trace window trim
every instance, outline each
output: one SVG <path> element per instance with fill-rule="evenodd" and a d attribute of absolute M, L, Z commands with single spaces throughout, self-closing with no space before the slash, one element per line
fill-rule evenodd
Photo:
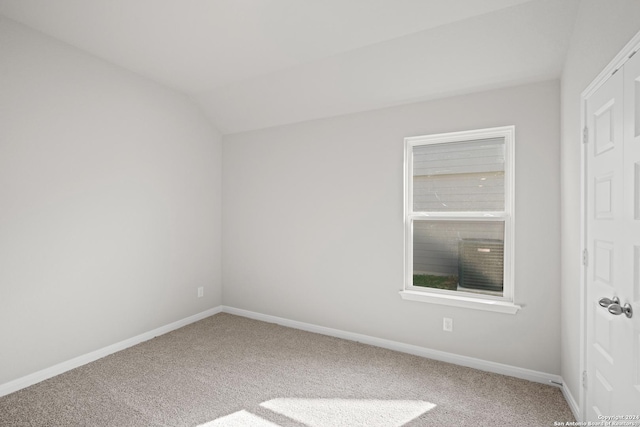
<path fill-rule="evenodd" d="M 514 260 L 515 228 L 515 125 L 484 129 L 408 137 L 404 139 L 404 242 L 404 286 L 400 294 L 403 299 L 475 309 L 514 314 L 522 307 L 515 304 Z M 466 292 L 435 289 L 413 286 L 413 220 L 497 221 L 504 222 L 504 276 L 503 297 Z M 494 138 L 504 138 L 505 144 L 505 210 L 497 212 L 413 212 L 413 148 L 417 146 L 470 141 Z"/>

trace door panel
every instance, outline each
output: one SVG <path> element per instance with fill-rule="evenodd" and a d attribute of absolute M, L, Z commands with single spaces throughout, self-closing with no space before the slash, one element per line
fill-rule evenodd
<path fill-rule="evenodd" d="M 587 344 L 586 365 L 588 376 L 586 399 L 586 421 L 600 421 L 599 416 L 640 415 L 640 113 L 640 55 L 635 55 L 587 99 L 586 110 L 589 139 L 586 151 L 586 199 L 586 243 L 590 256 L 586 276 Z M 630 319 L 623 313 L 617 315 L 598 303 L 603 296 L 610 299 L 619 298 L 619 305 L 610 307 L 616 312 L 615 308 L 629 304 L 637 310 Z"/>
<path fill-rule="evenodd" d="M 613 398 L 613 387 L 607 381 L 600 371 L 599 372 L 596 368 L 595 373 L 595 378 L 594 391 L 596 399 L 594 399 L 598 402 L 597 407 L 597 411 L 599 415 L 603 414 L 607 415 L 612 413 L 611 403 Z"/>
<path fill-rule="evenodd" d="M 617 319 L 598 303 L 602 297 L 611 298 L 621 295 L 624 271 L 622 256 L 623 248 L 622 235 L 619 225 L 623 219 L 623 159 L 624 151 L 623 128 L 623 73 L 616 73 L 587 100 L 587 122 L 590 140 L 587 150 L 587 246 L 591 256 L 587 274 L 587 368 L 589 383 L 587 398 L 587 416 L 589 421 L 598 421 L 599 416 L 614 415 L 616 404 L 623 356 L 618 352 L 617 331 Z"/>
<path fill-rule="evenodd" d="M 603 285 L 607 285 L 608 287 L 612 287 L 612 279 L 613 273 L 612 269 L 614 257 L 614 244 L 612 241 L 598 240 L 594 240 L 593 248 L 594 247 L 593 255 L 594 259 L 594 281 L 596 281 Z M 600 218 L 598 216 L 596 210 L 596 218 Z"/>
<path fill-rule="evenodd" d="M 615 105 L 616 109 L 621 107 L 616 105 L 616 99 L 612 98 L 607 103 L 600 107 L 597 111 L 593 113 L 593 125 L 595 138 L 594 142 L 595 152 L 595 156 L 599 156 L 607 151 L 615 148 L 616 144 L 614 132 L 614 127 L 618 122 L 619 118 L 617 114 L 613 118 L 614 114 L 613 109 Z"/>
<path fill-rule="evenodd" d="M 613 194 L 614 178 L 614 173 L 607 173 L 603 175 L 595 177 L 594 190 L 595 218 L 600 219 L 613 219 L 613 202 L 612 198 Z"/>

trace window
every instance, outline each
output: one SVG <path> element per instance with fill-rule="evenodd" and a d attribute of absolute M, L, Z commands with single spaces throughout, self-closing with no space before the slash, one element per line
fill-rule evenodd
<path fill-rule="evenodd" d="M 514 288 L 513 272 L 514 212 L 514 126 L 405 138 L 405 282 L 402 297 L 407 299 L 515 314 L 520 307 L 513 304 Z"/>

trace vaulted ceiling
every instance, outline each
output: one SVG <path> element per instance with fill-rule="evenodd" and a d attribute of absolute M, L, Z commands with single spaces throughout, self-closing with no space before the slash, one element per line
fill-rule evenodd
<path fill-rule="evenodd" d="M 189 95 L 198 102 L 221 133 L 232 133 L 373 109 L 474 91 L 560 77 L 579 0 L 109 0 L 0 0 L 0 14 Z"/>

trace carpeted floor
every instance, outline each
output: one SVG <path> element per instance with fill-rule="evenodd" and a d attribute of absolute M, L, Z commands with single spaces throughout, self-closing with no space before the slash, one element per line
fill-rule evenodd
<path fill-rule="evenodd" d="M 574 421 L 571 412 L 558 388 L 463 367 L 222 313 L 203 320 L 14 393 L 0 398 L 0 426 L 196 426 L 317 427 L 361 426 L 365 427 L 426 426 L 552 426 L 555 421 Z"/>

